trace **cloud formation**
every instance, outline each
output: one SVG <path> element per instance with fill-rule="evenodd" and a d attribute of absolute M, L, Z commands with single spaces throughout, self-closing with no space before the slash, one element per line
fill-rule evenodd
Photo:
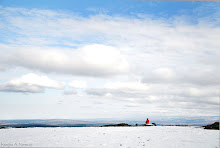
<path fill-rule="evenodd" d="M 121 74 L 125 73 L 129 71 L 129 66 L 126 60 L 114 47 L 96 44 L 92 45 L 88 45 L 78 49 L 70 49 L 56 48 L 40 47 L 42 48 L 36 47 L 26 47 L 18 49 L 16 48 L 8 48 L 12 50 L 8 51 L 5 47 L 5 53 L 0 56 L 3 63 L 10 66 L 21 66 L 27 68 L 39 70 L 45 72 L 51 72 L 69 74 L 75 75 L 96 76 L 108 76 Z"/>
<path fill-rule="evenodd" d="M 51 79 L 46 76 L 39 76 L 35 74 L 31 73 L 24 75 L 18 78 L 13 79 L 8 82 L 1 84 L 0 85 L 0 91 L 13 92 L 24 92 L 35 93 L 39 93 L 43 92 L 45 88 L 48 88 L 59 89 L 63 88 L 63 86 L 62 84 L 55 81 Z"/>
<path fill-rule="evenodd" d="M 211 19 L 187 16 L 176 16 L 165 19 L 159 17 L 140 14 L 132 16 L 112 16 L 105 14 L 91 15 L 87 17 L 81 16 L 68 12 L 37 9 L 9 8 L 0 7 L 0 11 L 1 19 L 6 21 L 0 23 L 0 36 L 2 40 L 0 47 L 0 71 L 6 71 L 9 69 L 21 67 L 30 71 L 42 71 L 45 75 L 49 73 L 56 76 L 60 79 L 65 79 L 71 90 L 63 90 L 65 95 L 77 94 L 77 89 L 81 89 L 79 98 L 86 98 L 98 100 L 123 101 L 127 104 L 122 106 L 131 108 L 136 106 L 140 107 L 140 112 L 145 113 L 145 106 L 151 108 L 151 113 L 166 113 L 170 115 L 179 115 L 191 113 L 198 115 L 202 114 L 207 115 L 216 115 L 219 103 L 218 94 L 220 86 L 220 44 L 219 40 L 220 36 L 219 17 L 219 9 L 214 9 L 215 13 L 210 17 Z M 55 88 L 50 85 L 27 82 L 19 79 L 16 84 L 10 81 L 1 85 L 1 91 L 37 92 L 41 92 L 46 88 Z"/>
<path fill-rule="evenodd" d="M 219 91 L 215 86 L 201 86 L 189 84 L 167 84 L 153 83 L 149 84 L 138 82 L 112 82 L 106 84 L 104 88 L 90 88 L 86 89 L 86 93 L 92 96 L 96 96 L 99 98 L 113 99 L 139 104 L 153 105 L 154 109 L 159 108 L 167 109 L 168 111 L 171 106 L 174 110 L 179 108 L 184 109 L 194 109 L 199 111 L 204 107 L 210 110 L 214 111 L 217 107 L 218 109 L 219 99 L 218 97 Z"/>
<path fill-rule="evenodd" d="M 78 80 L 73 80 L 73 81 L 69 83 L 69 86 L 73 88 L 79 88 L 83 89 L 87 87 L 87 85 L 86 81 Z"/>
<path fill-rule="evenodd" d="M 220 71 L 217 67 L 213 66 L 205 66 L 201 64 L 200 67 L 181 67 L 181 69 L 175 68 L 176 69 L 166 68 L 158 68 L 151 71 L 145 72 L 145 73 L 142 79 L 142 82 L 147 83 L 164 83 L 183 84 L 189 84 L 201 86 L 212 85 L 219 85 L 220 83 L 220 75 L 218 74 Z"/>
<path fill-rule="evenodd" d="M 201 70 L 197 70 L 192 74 L 196 74 L 203 79 L 207 76 L 201 73 L 213 74 L 219 72 L 216 68 L 220 66 L 219 55 L 220 55 L 218 38 L 220 33 L 220 28 L 216 26 L 217 20 L 209 20 L 206 22 L 201 18 L 195 18 L 196 24 L 192 24 L 186 16 L 182 17 L 178 16 L 166 20 L 158 17 L 138 14 L 137 17 L 113 16 L 102 14 L 85 17 L 79 16 L 72 13 L 68 13 L 60 11 L 56 11 L 37 9 L 7 8 L 1 7 L 1 17 L 6 20 L 2 23 L 2 27 L 7 26 L 7 32 L 15 35 L 10 38 L 1 38 L 6 42 L 16 45 L 20 48 L 11 60 L 6 62 L 16 65 L 16 63 L 28 68 L 33 68 L 48 72 L 50 71 L 81 75 L 96 76 L 115 75 L 128 72 L 128 63 L 132 73 L 139 74 L 150 72 L 155 73 L 155 71 L 162 81 L 173 81 L 173 77 L 177 70 L 179 77 L 187 77 L 190 81 L 198 76 L 190 76 L 192 71 L 196 66 Z M 164 68 L 173 72 L 168 78 L 162 77 L 169 73 L 159 75 L 158 69 Z M 33 56 L 33 54 L 47 64 L 28 58 Z M 216 75 L 203 83 L 207 83 L 211 80 L 213 82 L 219 78 Z M 72 47 L 76 52 L 63 50 L 64 47 Z M 85 54 L 89 56 L 82 59 L 77 57 L 79 52 L 79 57 Z M 28 61 L 22 61 L 16 57 L 22 58 L 26 57 Z M 144 76 L 144 81 L 147 81 L 148 76 Z M 83 49 L 87 48 L 84 54 Z M 215 17 L 219 13 L 215 12 Z M 6 55 L 3 51 L 2 55 Z M 81 65 L 80 68 L 76 64 Z M 178 80 L 183 78 L 177 78 Z M 52 50 L 47 50 L 49 48 Z"/>

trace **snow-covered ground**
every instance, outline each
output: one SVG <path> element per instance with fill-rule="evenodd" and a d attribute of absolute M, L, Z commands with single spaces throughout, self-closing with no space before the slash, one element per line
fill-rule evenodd
<path fill-rule="evenodd" d="M 134 148 L 142 147 L 155 148 L 219 148 L 219 130 L 206 130 L 201 128 L 191 127 L 160 126 L 154 126 L 150 127 L 78 127 L 50 128 L 22 128 L 0 129 L 0 147 L 16 147 L 14 146 L 23 147 L 95 147 L 104 147 L 115 148 L 119 147 Z"/>

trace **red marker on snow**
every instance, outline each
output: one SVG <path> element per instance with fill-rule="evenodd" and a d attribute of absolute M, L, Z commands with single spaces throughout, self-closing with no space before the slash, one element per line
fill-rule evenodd
<path fill-rule="evenodd" d="M 149 124 L 149 121 L 147 117 L 146 124 Z"/>

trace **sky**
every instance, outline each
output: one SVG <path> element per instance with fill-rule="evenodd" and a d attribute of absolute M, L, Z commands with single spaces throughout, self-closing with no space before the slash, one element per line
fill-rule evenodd
<path fill-rule="evenodd" d="M 208 117 L 219 116 L 220 76 L 220 2 L 203 1 L 156 1 L 114 0 L 100 1 L 83 0 L 79 1 L 63 0 L 18 0 L 0 0 L 0 119 L 111 119 L 120 119 L 143 120 L 147 118 L 194 117 Z"/>

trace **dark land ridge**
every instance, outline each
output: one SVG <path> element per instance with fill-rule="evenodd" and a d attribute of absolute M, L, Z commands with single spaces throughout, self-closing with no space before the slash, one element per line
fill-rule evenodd
<path fill-rule="evenodd" d="M 214 123 L 203 127 L 206 127 L 203 129 L 210 129 L 219 130 L 219 122 L 216 122 Z"/>

